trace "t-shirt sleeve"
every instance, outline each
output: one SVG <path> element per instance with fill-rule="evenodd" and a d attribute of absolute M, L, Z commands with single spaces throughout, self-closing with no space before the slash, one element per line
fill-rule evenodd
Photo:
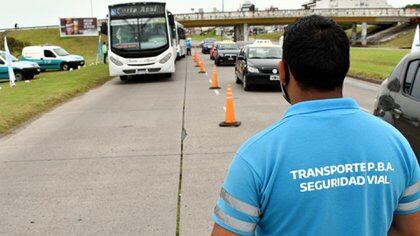
<path fill-rule="evenodd" d="M 406 215 L 415 213 L 420 211 L 420 169 L 419 164 L 416 159 L 414 152 L 410 149 L 410 161 L 411 171 L 410 175 L 411 177 L 408 182 L 408 185 L 405 190 L 398 204 L 397 210 L 396 210 L 395 214 L 402 215 Z"/>
<path fill-rule="evenodd" d="M 219 198 L 212 217 L 216 224 L 229 231 L 241 235 L 254 235 L 257 224 L 259 222 L 261 214 L 260 205 L 260 196 L 259 191 L 261 182 L 257 174 L 249 164 L 241 156 L 237 155 L 234 159 L 228 171 L 226 179 L 222 187 Z"/>

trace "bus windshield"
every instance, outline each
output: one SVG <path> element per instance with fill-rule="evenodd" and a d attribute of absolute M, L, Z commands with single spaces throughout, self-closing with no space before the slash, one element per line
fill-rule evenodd
<path fill-rule="evenodd" d="M 111 20 L 111 47 L 118 50 L 128 51 L 151 50 L 160 48 L 165 46 L 169 43 L 168 38 L 168 33 L 166 21 L 165 17 L 150 17 L 148 18 L 139 18 L 121 19 Z"/>

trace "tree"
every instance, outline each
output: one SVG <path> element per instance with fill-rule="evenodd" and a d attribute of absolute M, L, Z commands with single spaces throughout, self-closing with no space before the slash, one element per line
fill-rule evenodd
<path fill-rule="evenodd" d="M 420 9 L 420 4 L 410 4 L 404 7 L 407 9 L 407 8 L 414 9 Z"/>

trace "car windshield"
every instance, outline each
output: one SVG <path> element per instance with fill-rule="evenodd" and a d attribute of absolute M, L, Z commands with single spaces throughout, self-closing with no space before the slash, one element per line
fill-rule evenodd
<path fill-rule="evenodd" d="M 61 48 L 56 48 L 52 50 L 59 56 L 65 56 L 70 55 L 68 52 Z"/>
<path fill-rule="evenodd" d="M 112 42 L 111 46 L 116 49 L 128 51 L 147 50 L 151 50 L 163 47 L 169 43 L 168 39 L 168 35 L 165 17 L 154 17 L 152 18 L 119 19 L 111 21 L 111 36 Z"/>
<path fill-rule="evenodd" d="M 282 49 L 279 47 L 261 47 L 259 48 L 249 48 L 248 53 L 248 58 L 253 59 L 281 59 L 282 55 Z"/>
<path fill-rule="evenodd" d="M 2 59 L 3 60 L 6 62 L 6 53 L 4 52 L 0 52 L 0 56 Z M 17 58 L 12 55 L 10 55 L 12 60 L 12 62 L 16 62 L 19 60 Z"/>
<path fill-rule="evenodd" d="M 222 44 L 220 45 L 219 46 L 219 50 L 239 50 L 239 49 L 238 45 L 234 44 Z"/>
<path fill-rule="evenodd" d="M 210 43 L 208 44 L 213 43 L 217 40 L 213 39 L 206 39 L 205 38 L 204 43 Z"/>

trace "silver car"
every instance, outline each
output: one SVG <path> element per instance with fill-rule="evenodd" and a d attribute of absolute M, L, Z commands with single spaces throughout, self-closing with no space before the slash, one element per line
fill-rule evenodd
<path fill-rule="evenodd" d="M 396 67 L 388 79 L 384 81 L 376 100 L 374 114 L 393 125 L 395 127 L 407 138 L 416 154 L 418 161 L 420 157 L 420 52 L 415 52 L 404 57 Z"/>

